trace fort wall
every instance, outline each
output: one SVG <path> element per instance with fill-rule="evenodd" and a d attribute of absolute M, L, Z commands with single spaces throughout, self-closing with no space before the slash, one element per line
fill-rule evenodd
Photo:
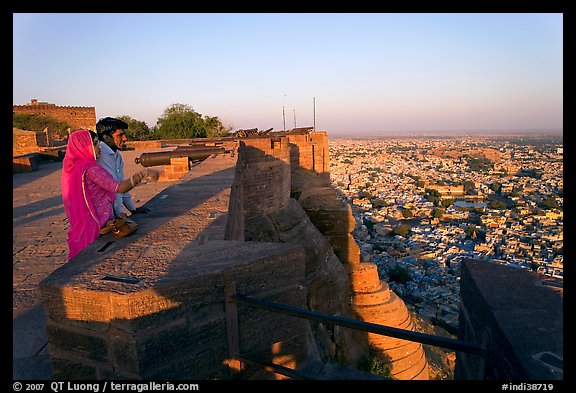
<path fill-rule="evenodd" d="M 24 105 L 13 105 L 13 114 L 32 114 L 54 118 L 54 119 L 68 123 L 71 127 L 72 131 L 78 129 L 88 129 L 95 130 L 96 124 L 96 116 L 95 107 L 69 106 L 59 106 L 45 102 L 39 102 L 35 99 L 32 99 L 31 102 Z"/>

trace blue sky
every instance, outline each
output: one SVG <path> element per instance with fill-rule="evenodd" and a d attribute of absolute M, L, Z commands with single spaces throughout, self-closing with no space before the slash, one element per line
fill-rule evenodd
<path fill-rule="evenodd" d="M 315 109 L 316 129 L 327 131 L 329 135 L 365 135 L 391 132 L 493 130 L 546 130 L 563 128 L 563 13 L 406 13 L 365 14 L 361 13 L 218 13 L 214 14 L 126 13 L 14 13 L 13 18 L 13 105 L 24 105 L 34 98 L 61 106 L 95 106 L 97 117 L 128 115 L 153 127 L 166 108 L 175 103 L 188 105 L 203 115 L 218 117 L 234 130 L 252 128 L 281 130 L 287 128 L 313 126 Z"/>

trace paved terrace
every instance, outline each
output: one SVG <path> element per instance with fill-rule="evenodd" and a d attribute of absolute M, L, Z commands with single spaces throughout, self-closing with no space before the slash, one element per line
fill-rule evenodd
<path fill-rule="evenodd" d="M 66 237 L 68 226 L 62 203 L 60 182 L 62 163 L 40 163 L 38 171 L 13 174 L 13 379 L 26 380 L 46 380 L 53 379 L 47 345 L 48 341 L 43 308 L 38 287 L 39 282 L 65 263 L 67 251 Z M 155 222 L 159 222 L 159 205 L 166 212 L 166 204 L 171 204 L 176 196 L 186 195 L 186 204 L 191 207 L 187 215 L 180 216 L 173 223 L 196 229 L 181 235 L 174 231 L 180 241 L 185 240 L 203 242 L 207 240 L 224 239 L 224 235 L 230 187 L 234 176 L 235 156 L 228 154 L 212 157 L 193 167 L 189 173 L 179 180 L 144 184 L 134 189 L 132 193 L 136 206 L 148 205 L 152 210 L 148 215 L 138 215 L 133 218 L 153 236 Z M 134 163 L 134 158 L 145 152 L 162 151 L 166 149 L 136 150 L 122 152 L 125 162 L 125 172 L 128 176 L 142 167 Z M 96 240 L 105 244 L 105 238 Z M 159 228 L 163 233 L 169 229 Z M 130 240 L 124 239 L 117 242 L 126 242 Z"/>

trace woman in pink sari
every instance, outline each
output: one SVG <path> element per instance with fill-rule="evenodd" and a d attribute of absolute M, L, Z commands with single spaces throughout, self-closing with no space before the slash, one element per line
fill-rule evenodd
<path fill-rule="evenodd" d="M 120 183 L 113 178 L 110 173 L 97 163 L 97 158 L 100 152 L 97 134 L 88 130 L 77 130 L 70 134 L 64 159 L 61 180 L 63 204 L 70 225 L 67 239 L 69 248 L 68 261 L 98 238 L 100 230 L 110 220 L 114 218 L 113 208 L 112 204 L 115 199 L 115 192 L 124 193 L 136 186 L 148 175 L 146 168 L 142 171 L 136 173 L 130 178 Z"/>

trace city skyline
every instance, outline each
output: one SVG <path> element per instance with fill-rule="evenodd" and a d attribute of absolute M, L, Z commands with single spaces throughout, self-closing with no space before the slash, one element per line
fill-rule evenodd
<path fill-rule="evenodd" d="M 188 105 L 204 116 L 216 116 L 233 129 L 257 128 L 261 130 L 315 126 L 335 137 L 417 132 L 544 131 L 563 130 L 563 13 L 419 14 L 307 13 L 139 14 L 53 13 L 49 14 L 13 13 L 13 105 L 24 105 L 32 99 L 61 106 L 94 106 L 98 117 L 127 115 L 152 127 L 166 108 L 175 103 Z"/>

